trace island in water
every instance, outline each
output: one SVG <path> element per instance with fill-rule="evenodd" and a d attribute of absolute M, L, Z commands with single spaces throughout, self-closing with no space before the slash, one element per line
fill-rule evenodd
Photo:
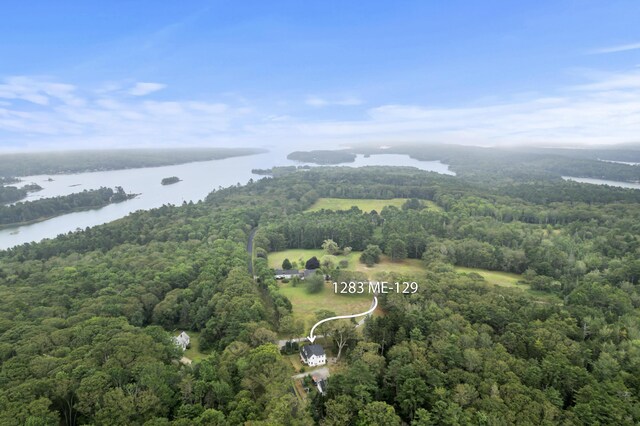
<path fill-rule="evenodd" d="M 161 182 L 162 185 L 169 185 L 177 183 L 181 181 L 182 180 L 175 176 L 171 176 L 173 177 L 167 177 L 162 179 Z"/>

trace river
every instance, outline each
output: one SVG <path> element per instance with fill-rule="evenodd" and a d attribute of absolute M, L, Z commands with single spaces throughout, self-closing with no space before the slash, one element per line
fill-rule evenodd
<path fill-rule="evenodd" d="M 579 182 L 581 183 L 585 183 L 603 185 L 607 185 L 611 186 L 632 189 L 640 189 L 640 183 L 636 183 L 619 181 L 615 181 L 599 179 L 589 178 L 581 178 L 577 177 L 563 176 L 562 178 L 566 180 Z"/>
<path fill-rule="evenodd" d="M 41 175 L 21 177 L 21 184 L 36 183 L 45 189 L 32 194 L 25 200 L 33 200 L 74 193 L 87 189 L 122 186 L 127 192 L 141 194 L 136 198 L 120 203 L 112 204 L 102 208 L 67 214 L 32 224 L 0 230 L 0 249 L 4 249 L 28 242 L 39 241 L 45 238 L 52 238 L 60 234 L 109 222 L 123 217 L 134 211 L 151 209 L 167 204 L 181 204 L 185 202 L 203 200 L 213 189 L 247 183 L 251 178 L 258 179 L 262 177 L 251 173 L 251 169 L 306 164 L 286 159 L 289 150 L 274 150 L 269 152 L 250 156 L 238 157 L 168 166 L 73 174 L 59 175 Z M 380 154 L 366 158 L 359 154 L 354 163 L 340 164 L 344 166 L 356 167 L 376 165 L 408 166 L 449 175 L 454 175 L 447 165 L 437 161 L 418 161 L 405 155 L 391 154 Z M 164 186 L 160 183 L 163 177 L 178 176 L 182 181 L 175 184 Z"/>

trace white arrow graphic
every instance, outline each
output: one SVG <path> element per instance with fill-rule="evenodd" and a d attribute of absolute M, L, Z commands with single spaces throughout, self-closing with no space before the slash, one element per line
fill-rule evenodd
<path fill-rule="evenodd" d="M 307 339 L 312 343 L 315 341 L 316 337 L 314 334 L 314 330 L 321 324 L 333 320 L 354 318 L 371 314 L 375 310 L 377 306 L 378 301 L 376 296 L 374 296 L 372 306 L 369 310 L 363 313 L 348 315 L 337 316 L 324 319 L 318 322 L 313 326 Z"/>

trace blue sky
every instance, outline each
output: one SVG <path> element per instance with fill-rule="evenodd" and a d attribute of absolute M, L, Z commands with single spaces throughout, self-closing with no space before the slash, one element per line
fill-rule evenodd
<path fill-rule="evenodd" d="M 558 145 L 606 144 L 638 142 L 640 131 L 640 2 L 634 1 L 397 1 L 195 1 L 173 2 L 145 1 L 4 1 L 0 37 L 0 150 L 157 146 L 214 146 L 255 145 L 324 146 L 362 142 L 440 142 L 491 145 L 525 144 Z"/>

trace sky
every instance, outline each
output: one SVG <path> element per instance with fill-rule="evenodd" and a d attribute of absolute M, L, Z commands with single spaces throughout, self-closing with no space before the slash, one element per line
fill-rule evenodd
<path fill-rule="evenodd" d="M 640 1 L 547 0 L 351 1 L 200 1 L 114 0 L 109 2 L 4 0 L 0 33 L 0 147 L 2 151 L 144 147 L 233 146 L 336 147 L 365 142 L 381 143 L 436 142 L 488 146 L 499 145 L 583 146 L 640 142 Z"/>

